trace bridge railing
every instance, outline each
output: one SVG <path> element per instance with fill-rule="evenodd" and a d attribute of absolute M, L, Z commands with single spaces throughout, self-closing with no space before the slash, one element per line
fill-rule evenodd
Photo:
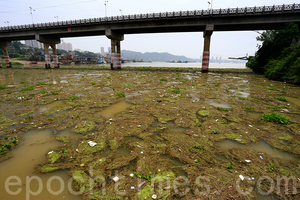
<path fill-rule="evenodd" d="M 116 16 L 95 18 L 83 19 L 71 20 L 67 21 L 51 22 L 32 24 L 20 25 L 0 27 L 0 32 L 17 31 L 27 30 L 32 29 L 40 29 L 49 28 L 62 27 L 67 26 L 67 27 L 79 25 L 84 25 L 104 23 L 109 23 L 139 20 L 167 19 L 186 17 L 190 18 L 201 17 L 206 17 L 210 16 L 213 17 L 217 15 L 239 15 L 243 14 L 245 15 L 249 14 L 262 13 L 287 12 L 300 11 L 300 4 L 290 4 L 284 5 L 265 6 L 253 7 L 235 8 L 217 9 L 182 11 L 166 12 L 154 13 L 127 15 Z"/>

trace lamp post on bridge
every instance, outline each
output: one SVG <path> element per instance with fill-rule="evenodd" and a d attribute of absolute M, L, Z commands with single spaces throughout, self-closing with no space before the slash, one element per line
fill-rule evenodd
<path fill-rule="evenodd" d="M 121 9 L 118 10 L 120 11 L 122 16 L 123 16 L 123 10 Z"/>
<path fill-rule="evenodd" d="M 36 11 L 32 9 L 34 8 L 30 7 L 29 6 L 30 10 L 30 15 L 31 13 L 33 28 L 34 26 L 33 14 L 32 11 Z"/>
<path fill-rule="evenodd" d="M 55 16 L 53 17 L 57 19 L 57 23 L 58 21 L 58 17 L 59 16 Z"/>
<path fill-rule="evenodd" d="M 107 4 L 108 0 L 105 0 L 105 5 L 104 3 L 105 7 L 105 16 L 107 19 L 107 9 L 106 4 L 107 6 L 106 2 Z"/>
<path fill-rule="evenodd" d="M 8 24 L 9 27 L 9 21 L 5 21 L 4 23 Z"/>

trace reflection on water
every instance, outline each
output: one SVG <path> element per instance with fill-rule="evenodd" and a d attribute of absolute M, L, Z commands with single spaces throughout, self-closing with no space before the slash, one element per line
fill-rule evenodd
<path fill-rule="evenodd" d="M 124 100 L 121 101 L 106 108 L 101 112 L 99 113 L 106 118 L 109 118 L 120 112 L 124 111 L 130 107 L 132 105 L 128 103 Z"/>
<path fill-rule="evenodd" d="M 300 159 L 295 157 L 291 154 L 274 148 L 270 145 L 264 141 L 259 141 L 258 143 L 247 145 L 241 144 L 236 142 L 232 140 L 224 140 L 220 142 L 217 142 L 218 146 L 222 149 L 226 149 L 237 148 L 254 150 L 259 152 L 263 152 L 273 157 L 281 158 L 283 159 L 287 159 L 300 160 Z"/>
<path fill-rule="evenodd" d="M 10 200 L 22 200 L 26 199 L 26 177 L 34 176 L 38 176 L 42 181 L 43 185 L 39 187 L 42 187 L 42 191 L 39 195 L 35 196 L 31 195 L 30 199 L 34 200 L 49 199 L 73 199 L 77 200 L 82 199 L 81 196 L 75 196 L 69 193 L 67 186 L 68 180 L 71 178 L 67 175 L 67 171 L 59 171 L 47 174 L 38 174 L 34 173 L 34 166 L 41 163 L 44 163 L 46 160 L 45 154 L 51 150 L 63 145 L 63 143 L 56 140 L 51 134 L 51 130 L 43 130 L 39 131 L 30 131 L 23 134 L 24 141 L 21 142 L 18 147 L 10 152 L 14 157 L 0 163 L 0 189 L 1 199 Z M 47 182 L 52 176 L 57 176 L 63 179 L 65 189 L 59 195 L 55 196 L 49 193 L 46 186 Z M 22 185 L 9 186 L 11 191 L 17 191 L 18 188 L 22 189 L 21 193 L 13 196 L 8 194 L 4 187 L 5 181 L 9 176 L 16 176 L 20 178 Z M 51 184 L 51 189 L 58 192 L 61 187 L 58 180 L 53 180 Z M 30 182 L 30 187 L 32 191 L 37 191 L 39 186 L 38 181 L 35 180 Z M 11 182 L 17 182 L 14 178 Z"/>

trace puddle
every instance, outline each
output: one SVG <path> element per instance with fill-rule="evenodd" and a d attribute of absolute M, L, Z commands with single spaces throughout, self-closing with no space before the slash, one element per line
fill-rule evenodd
<path fill-rule="evenodd" d="M 109 118 L 120 112 L 127 110 L 127 109 L 132 105 L 128 103 L 124 100 L 121 101 L 106 108 L 102 111 L 99 113 L 106 118 Z"/>
<path fill-rule="evenodd" d="M 118 149 L 114 156 L 115 158 L 126 155 L 128 152 L 129 154 L 129 151 L 125 149 L 122 147 Z"/>
<path fill-rule="evenodd" d="M 54 136 L 52 135 L 50 130 L 43 130 L 39 131 L 30 131 L 23 134 L 24 141 L 21 142 L 18 147 L 9 152 L 14 156 L 7 160 L 0 163 L 0 171 L 5 173 L 0 173 L 0 189 L 1 199 L 20 200 L 26 199 L 26 176 L 38 176 L 42 181 L 43 185 L 41 194 L 36 196 L 31 195 L 30 199 L 34 200 L 47 199 L 73 199 L 78 200 L 83 198 L 80 196 L 75 196 L 69 193 L 67 185 L 68 181 L 71 177 L 67 176 L 67 171 L 59 171 L 47 174 L 38 174 L 34 173 L 34 166 L 38 164 L 46 162 L 45 154 L 51 150 L 63 145 L 63 143 L 56 140 Z M 57 176 L 63 179 L 65 188 L 61 194 L 54 196 L 48 192 L 46 185 L 48 180 L 53 176 Z M 16 176 L 20 178 L 22 185 L 10 186 L 10 191 L 17 191 L 18 187 L 23 190 L 17 195 L 13 195 L 8 194 L 4 187 L 5 181 L 9 176 Z M 54 191 L 58 191 L 61 188 L 58 180 L 53 180 L 50 188 Z M 37 188 L 39 188 L 38 182 L 35 180 L 31 182 L 30 187 L 33 191 L 37 191 Z M 17 182 L 14 178 L 11 182 Z"/>
<path fill-rule="evenodd" d="M 150 128 L 157 128 L 158 125 L 163 128 L 163 127 L 167 128 L 168 126 L 170 131 L 179 132 L 183 132 L 191 128 L 186 127 L 188 128 L 180 127 L 176 127 L 174 121 L 162 122 L 156 121 L 150 125 Z M 161 137 L 160 135 L 159 137 Z"/>
<path fill-rule="evenodd" d="M 213 100 L 211 99 L 207 101 L 208 104 L 213 106 L 216 107 L 220 107 L 230 109 L 232 109 L 232 107 L 228 104 L 220 100 Z M 216 101 L 220 102 L 218 103 L 214 101 Z"/>
<path fill-rule="evenodd" d="M 191 92 L 190 95 L 192 98 L 194 102 L 198 102 L 200 99 L 193 94 Z"/>
<path fill-rule="evenodd" d="M 64 105 L 64 102 L 62 101 L 55 101 L 55 102 L 45 105 L 42 106 L 37 113 L 41 113 L 52 109 L 60 106 Z"/>
<path fill-rule="evenodd" d="M 300 161 L 300 159 L 295 157 L 291 154 L 274 148 L 270 145 L 264 141 L 259 141 L 258 143 L 246 145 L 238 143 L 232 140 L 224 140 L 220 142 L 216 142 L 217 145 L 222 149 L 226 149 L 237 148 L 254 150 L 259 152 L 263 152 L 273 157 L 275 157 L 283 159 L 289 159 L 296 160 Z"/>
<path fill-rule="evenodd" d="M 186 164 L 183 163 L 179 160 L 175 158 L 171 157 L 167 155 L 163 155 L 164 157 L 172 161 L 173 162 L 175 171 L 176 171 L 178 176 L 183 176 L 187 177 L 188 175 L 185 171 L 180 168 Z"/>
<path fill-rule="evenodd" d="M 262 114 L 260 113 L 249 113 L 245 116 L 248 118 L 257 120 L 261 120 L 262 118 Z"/>
<path fill-rule="evenodd" d="M 125 93 L 126 99 L 126 101 L 137 101 L 144 100 L 144 98 L 142 96 L 143 93 L 147 93 L 151 91 L 147 90 L 146 91 L 142 91 L 131 93 Z"/>
<path fill-rule="evenodd" d="M 300 99 L 289 97 L 285 97 L 288 101 L 288 102 L 293 104 L 299 107 L 300 109 Z"/>

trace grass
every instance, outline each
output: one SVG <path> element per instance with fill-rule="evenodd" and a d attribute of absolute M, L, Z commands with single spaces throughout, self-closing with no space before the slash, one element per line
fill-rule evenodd
<path fill-rule="evenodd" d="M 230 170 L 228 171 L 232 173 L 233 172 L 232 169 L 233 163 L 231 161 L 228 166 L 227 165 L 227 169 Z"/>
<path fill-rule="evenodd" d="M 161 79 L 159 80 L 161 81 L 167 81 L 167 79 L 163 78 Z"/>
<path fill-rule="evenodd" d="M 35 85 L 37 86 L 44 85 L 48 85 L 48 84 L 41 82 L 40 82 Z"/>
<path fill-rule="evenodd" d="M 267 171 L 272 172 L 273 172 L 275 167 L 275 165 L 274 164 L 270 164 L 269 166 L 269 170 Z"/>
<path fill-rule="evenodd" d="M 269 90 L 278 91 L 278 88 L 277 88 L 273 86 L 269 88 Z"/>
<path fill-rule="evenodd" d="M 226 112 L 230 111 L 226 108 L 221 107 L 217 107 L 217 109 L 223 111 L 228 111 Z"/>
<path fill-rule="evenodd" d="M 51 95 L 57 95 L 59 93 L 55 91 L 50 92 L 53 94 Z"/>
<path fill-rule="evenodd" d="M 172 92 L 177 94 L 181 94 L 179 93 L 181 92 L 179 88 L 175 89 L 169 90 L 166 90 L 167 93 Z"/>
<path fill-rule="evenodd" d="M 21 90 L 24 91 L 34 90 L 34 86 L 32 85 L 29 86 L 24 88 Z"/>
<path fill-rule="evenodd" d="M 201 123 L 196 123 L 195 126 L 200 127 L 202 127 L 203 122 L 199 122 Z"/>
<path fill-rule="evenodd" d="M 21 81 L 20 84 L 26 84 L 29 83 L 25 81 Z"/>
<path fill-rule="evenodd" d="M 46 94 L 48 92 L 44 91 L 39 92 L 42 94 Z"/>
<path fill-rule="evenodd" d="M 74 95 L 76 96 L 72 96 L 68 98 L 71 100 L 77 100 L 81 97 Z"/>
<path fill-rule="evenodd" d="M 273 113 L 263 113 L 262 115 L 263 119 L 261 120 L 268 122 L 274 122 L 278 123 L 287 124 L 289 123 L 289 119 L 286 117 L 279 114 Z"/>
<path fill-rule="evenodd" d="M 125 93 L 123 92 L 117 92 L 117 96 L 121 97 L 125 97 Z"/>
<path fill-rule="evenodd" d="M 6 89 L 8 87 L 6 85 L 2 85 L 1 84 L 0 89 Z"/>
<path fill-rule="evenodd" d="M 203 150 L 205 150 L 205 148 L 200 145 L 193 145 L 193 148 Z"/>
<path fill-rule="evenodd" d="M 275 98 L 281 101 L 287 102 L 287 99 L 283 97 L 279 96 L 281 97 L 277 97 Z"/>
<path fill-rule="evenodd" d="M 249 106 L 243 106 L 242 108 L 249 111 L 253 111 L 255 109 Z"/>
<path fill-rule="evenodd" d="M 240 97 L 238 98 L 241 100 L 248 100 L 248 98 Z"/>
<path fill-rule="evenodd" d="M 108 79 L 111 79 L 111 77 L 109 76 L 105 77 Z"/>
<path fill-rule="evenodd" d="M 125 85 L 124 88 L 130 88 L 131 86 L 129 83 L 126 87 Z"/>
<path fill-rule="evenodd" d="M 25 118 L 26 120 L 30 120 L 34 118 L 34 116 L 29 116 Z"/>
<path fill-rule="evenodd" d="M 97 83 L 94 81 L 90 83 L 93 85 L 95 85 Z"/>

